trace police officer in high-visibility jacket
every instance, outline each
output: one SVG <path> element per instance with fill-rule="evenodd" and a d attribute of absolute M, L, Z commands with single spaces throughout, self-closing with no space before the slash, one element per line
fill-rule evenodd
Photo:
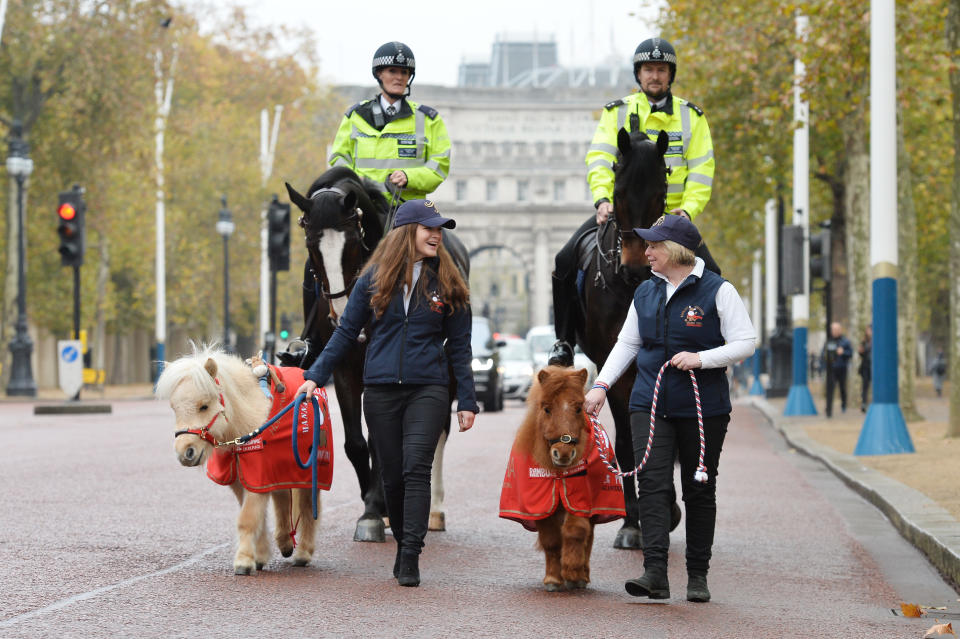
<path fill-rule="evenodd" d="M 360 175 L 382 184 L 394 206 L 403 200 L 424 198 L 441 184 L 449 173 L 450 143 L 445 124 L 436 110 L 408 99 L 416 68 L 412 49 L 400 42 L 389 42 L 377 48 L 372 61 L 372 72 L 382 90 L 378 96 L 353 105 L 344 115 L 332 146 L 329 162 L 330 166 L 347 166 Z"/>
<path fill-rule="evenodd" d="M 665 211 L 693 220 L 703 211 L 710 199 L 715 165 L 711 135 L 706 117 L 700 107 L 671 93 L 671 87 L 676 77 L 677 57 L 672 45 L 662 38 L 651 38 L 639 43 L 633 58 L 635 76 L 641 91 L 606 104 L 586 155 L 587 177 L 597 214 L 583 224 L 556 256 L 553 287 L 555 328 L 558 340 L 550 356 L 550 363 L 572 366 L 578 308 L 575 297 L 576 243 L 583 234 L 606 222 L 613 213 L 614 164 L 618 159 L 617 136 L 621 127 L 631 132 L 635 125 L 655 139 L 660 131 L 667 131 L 670 141 L 664 160 L 669 170 Z M 696 255 L 703 258 L 708 268 L 719 273 L 719 269 L 703 245 Z"/>

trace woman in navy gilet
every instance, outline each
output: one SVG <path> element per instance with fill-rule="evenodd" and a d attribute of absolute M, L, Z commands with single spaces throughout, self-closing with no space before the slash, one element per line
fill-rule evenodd
<path fill-rule="evenodd" d="M 633 362 L 639 370 L 630 397 L 631 429 L 636 460 L 643 459 L 648 439 L 656 376 L 665 362 L 669 361 L 657 393 L 654 438 L 649 458 L 637 479 L 644 557 L 644 575 L 625 583 L 628 594 L 660 599 L 670 598 L 667 567 L 674 458 L 679 456 L 686 526 L 687 600 L 698 602 L 710 601 L 706 578 L 711 556 L 716 517 L 716 482 L 718 462 L 730 417 L 731 407 L 725 368 L 754 353 L 756 334 L 740 295 L 730 283 L 704 267 L 704 261 L 693 254 L 702 239 L 694 224 L 681 215 L 664 215 L 648 229 L 634 229 L 634 233 L 647 241 L 646 256 L 654 276 L 639 285 L 618 339 L 585 402 L 585 410 L 596 414 L 604 404 L 608 389 Z M 699 427 L 690 371 L 696 371 L 704 423 L 706 482 L 695 481 L 700 451 Z"/>

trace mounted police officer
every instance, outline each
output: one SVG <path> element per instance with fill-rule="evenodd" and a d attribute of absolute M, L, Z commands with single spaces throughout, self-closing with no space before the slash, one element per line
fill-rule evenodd
<path fill-rule="evenodd" d="M 382 184 L 385 190 L 402 200 L 423 199 L 440 185 L 449 173 L 450 143 L 445 124 L 435 109 L 408 99 L 416 68 L 414 54 L 408 46 L 400 42 L 388 42 L 377 48 L 372 61 L 372 73 L 382 90 L 379 95 L 354 105 L 345 113 L 335 138 L 329 160 L 330 166 L 347 166 L 360 175 Z"/>
<path fill-rule="evenodd" d="M 672 45 L 662 38 L 650 38 L 640 43 L 633 57 L 634 74 L 641 91 L 606 104 L 586 156 L 587 176 L 597 214 L 583 224 L 556 256 L 553 286 L 555 325 L 558 340 L 551 354 L 550 363 L 572 366 L 573 351 L 571 345 L 575 342 L 579 305 L 576 301 L 576 243 L 582 235 L 606 222 L 613 213 L 614 163 L 618 160 L 617 135 L 621 128 L 631 131 L 639 129 L 654 138 L 662 131 L 667 131 L 670 141 L 664 160 L 669 171 L 665 211 L 693 220 L 704 210 L 710 198 L 715 165 L 712 140 L 706 117 L 700 107 L 671 93 L 671 88 L 676 77 L 677 57 Z M 701 245 L 697 252 L 711 270 L 720 272 L 705 246 Z"/>

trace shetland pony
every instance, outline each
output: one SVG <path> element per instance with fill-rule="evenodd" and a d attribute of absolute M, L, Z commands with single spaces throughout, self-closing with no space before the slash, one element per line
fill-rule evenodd
<path fill-rule="evenodd" d="M 275 387 L 273 401 L 263 392 L 253 371 L 239 358 L 212 347 L 194 347 L 194 353 L 166 364 L 154 391 L 158 399 L 168 399 L 175 415 L 175 451 L 180 464 L 190 467 L 208 463 L 207 471 L 212 480 L 225 483 L 210 473 L 214 456 L 237 450 L 237 444 L 224 445 L 258 429 L 267 421 L 273 404 L 284 399 Z M 249 575 L 263 568 L 271 557 L 266 514 L 268 498 L 272 497 L 276 522 L 275 541 L 283 557 L 293 556 L 294 566 L 307 566 L 313 554 L 319 520 L 313 519 L 311 489 L 299 487 L 303 483 L 292 483 L 276 488 L 260 488 L 271 492 L 254 492 L 243 485 L 247 480 L 235 473 L 229 483 L 240 505 L 237 527 L 238 542 L 233 564 L 235 575 Z M 283 451 L 292 458 L 293 453 L 288 440 Z M 287 393 L 292 395 L 298 387 L 287 384 Z M 296 525 L 298 521 L 301 528 L 295 543 Z"/>
<path fill-rule="evenodd" d="M 590 580 L 590 561 L 595 525 L 624 517 L 623 488 L 619 478 L 605 467 L 599 457 L 598 446 L 603 448 L 608 459 L 613 459 L 612 446 L 602 432 L 599 443 L 583 411 L 584 387 L 588 371 L 549 366 L 539 371 L 527 399 L 527 413 L 516 435 L 501 494 L 500 516 L 513 520 L 538 533 L 538 547 L 544 551 L 546 566 L 543 582 L 547 591 L 584 589 Z"/>

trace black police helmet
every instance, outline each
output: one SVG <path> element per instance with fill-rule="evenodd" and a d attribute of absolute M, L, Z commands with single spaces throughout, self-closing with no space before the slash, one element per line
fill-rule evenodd
<path fill-rule="evenodd" d="M 677 57 L 673 46 L 667 41 L 658 37 L 656 38 L 650 38 L 640 43 L 636 49 L 633 59 L 634 72 L 635 78 L 641 65 L 645 62 L 664 62 L 669 65 L 671 76 L 670 82 L 673 83 L 676 75 Z"/>
<path fill-rule="evenodd" d="M 383 44 L 378 48 L 374 54 L 372 62 L 372 75 L 379 81 L 376 74 L 383 68 L 392 66 L 394 67 L 407 68 L 410 72 L 410 78 L 408 82 L 408 88 L 412 83 L 415 73 L 415 59 L 412 51 L 406 44 L 395 41 Z"/>

